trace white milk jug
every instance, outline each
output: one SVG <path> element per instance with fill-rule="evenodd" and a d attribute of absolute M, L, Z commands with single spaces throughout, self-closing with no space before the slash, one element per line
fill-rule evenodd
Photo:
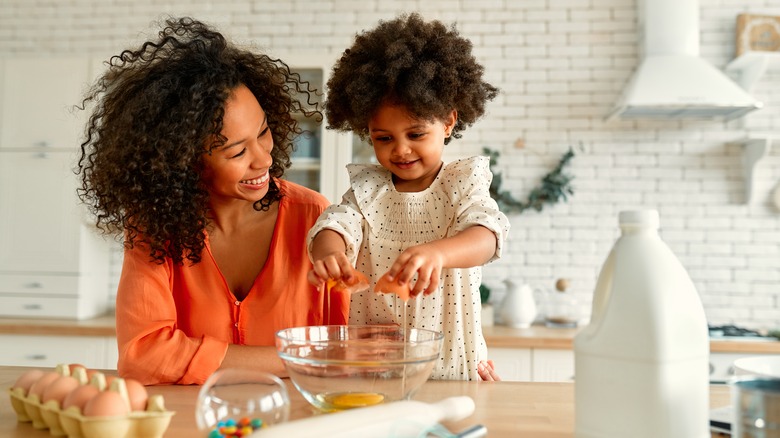
<path fill-rule="evenodd" d="M 519 286 L 510 279 L 505 279 L 504 282 L 506 286 L 506 294 L 503 299 L 498 313 L 503 324 L 509 326 L 519 328 L 528 328 L 533 323 L 538 312 L 532 288 L 526 284 Z"/>
<path fill-rule="evenodd" d="M 601 270 L 594 294 L 591 321 L 575 338 L 575 436 L 579 438 L 658 438 L 709 438 L 709 344 L 707 322 L 699 296 L 685 269 L 658 234 L 659 220 L 657 210 L 621 212 L 619 216 L 621 235 L 613 247 Z"/>

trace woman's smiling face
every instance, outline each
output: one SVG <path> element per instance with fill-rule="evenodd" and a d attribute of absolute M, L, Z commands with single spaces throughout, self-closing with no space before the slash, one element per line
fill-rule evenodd
<path fill-rule="evenodd" d="M 424 190 L 433 182 L 442 165 L 441 159 L 444 146 L 444 139 L 449 136 L 457 118 L 457 113 L 453 110 L 445 120 L 423 120 L 413 118 L 404 107 L 390 104 L 382 104 L 368 122 L 369 134 L 378 162 L 395 175 L 393 179 L 397 190 L 405 192 L 416 192 Z"/>
<path fill-rule="evenodd" d="M 205 170 L 204 179 L 213 202 L 235 199 L 249 201 L 253 203 L 262 199 L 268 191 L 270 177 L 268 172 L 273 162 L 270 153 L 273 147 L 272 134 L 268 126 L 266 115 L 253 93 L 244 85 L 240 85 L 233 90 L 225 105 L 222 134 L 227 140 L 224 145 L 215 148 L 203 156 Z"/>

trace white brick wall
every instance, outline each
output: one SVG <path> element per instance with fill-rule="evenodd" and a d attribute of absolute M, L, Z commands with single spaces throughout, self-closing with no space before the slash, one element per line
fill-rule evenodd
<path fill-rule="evenodd" d="M 217 25 L 236 40 L 248 41 L 272 51 L 318 50 L 335 56 L 349 44 L 354 33 L 400 11 L 418 10 L 428 17 L 457 22 L 462 33 L 471 38 L 489 77 L 504 93 L 490 105 L 487 117 L 447 148 L 449 157 L 478 153 L 484 145 L 502 151 L 501 171 L 516 197 L 524 197 L 570 145 L 582 144 L 584 150 L 572 162 L 576 193 L 568 203 L 511 217 L 513 229 L 504 259 L 485 267 L 485 282 L 497 291 L 494 300 L 501 300 L 502 279 L 510 276 L 549 289 L 557 277 L 568 277 L 586 313 L 599 269 L 618 233 L 616 215 L 622 209 L 653 206 L 661 212 L 663 237 L 688 269 L 702 297 L 710 323 L 734 323 L 762 329 L 780 326 L 780 212 L 770 204 L 770 195 L 780 183 L 780 144 L 756 167 L 754 202 L 745 206 L 740 146 L 727 144 L 751 134 L 780 136 L 780 66 L 765 73 L 752 92 L 766 107 L 742 119 L 729 122 L 675 121 L 607 122 L 603 120 L 637 62 L 636 0 L 503 1 L 467 0 L 455 1 L 301 0 L 283 1 L 133 0 L 1 0 L 0 5 L 0 57 L 61 52 L 102 56 L 113 54 L 150 31 L 150 24 L 165 14 L 190 15 Z M 736 14 L 745 13 L 780 15 L 778 0 L 701 0 L 701 55 L 722 69 L 733 57 Z M 112 264 L 117 277 L 122 253 L 116 253 Z M 525 140 L 525 150 L 512 147 L 519 138 Z"/>

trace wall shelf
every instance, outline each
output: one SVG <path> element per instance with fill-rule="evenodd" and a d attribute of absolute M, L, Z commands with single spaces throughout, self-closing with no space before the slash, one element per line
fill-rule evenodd
<path fill-rule="evenodd" d="M 753 88 L 760 78 L 765 74 L 768 69 L 780 68 L 780 52 L 770 52 L 750 51 L 743 54 L 736 58 L 725 67 L 725 71 L 733 76 L 735 79 L 746 91 L 751 92 Z"/>
<path fill-rule="evenodd" d="M 772 143 L 773 139 L 769 137 L 764 137 L 760 138 L 748 138 L 735 142 L 737 144 L 742 144 L 744 148 L 743 155 L 743 173 L 745 180 L 745 204 L 750 204 L 753 196 L 754 169 L 760 160 L 767 155 Z"/>

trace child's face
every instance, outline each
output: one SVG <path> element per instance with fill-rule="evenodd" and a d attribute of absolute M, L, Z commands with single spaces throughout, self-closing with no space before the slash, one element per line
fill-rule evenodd
<path fill-rule="evenodd" d="M 445 120 L 432 121 L 415 119 L 411 117 L 404 107 L 383 104 L 368 122 L 369 134 L 378 162 L 392 173 L 396 190 L 403 192 L 416 192 L 424 190 L 433 182 L 441 167 L 441 160 L 444 144 L 444 139 L 448 137 L 457 119 L 457 113 L 453 110 Z"/>
<path fill-rule="evenodd" d="M 254 202 L 263 198 L 267 192 L 270 178 L 268 171 L 273 162 L 270 153 L 273 147 L 272 134 L 267 124 L 266 115 L 251 91 L 245 85 L 240 85 L 233 92 L 225 105 L 222 133 L 227 139 L 225 145 L 212 150 L 210 154 L 206 153 L 203 157 L 205 167 L 204 178 L 211 196 L 211 203 L 232 202 L 237 199 Z"/>

